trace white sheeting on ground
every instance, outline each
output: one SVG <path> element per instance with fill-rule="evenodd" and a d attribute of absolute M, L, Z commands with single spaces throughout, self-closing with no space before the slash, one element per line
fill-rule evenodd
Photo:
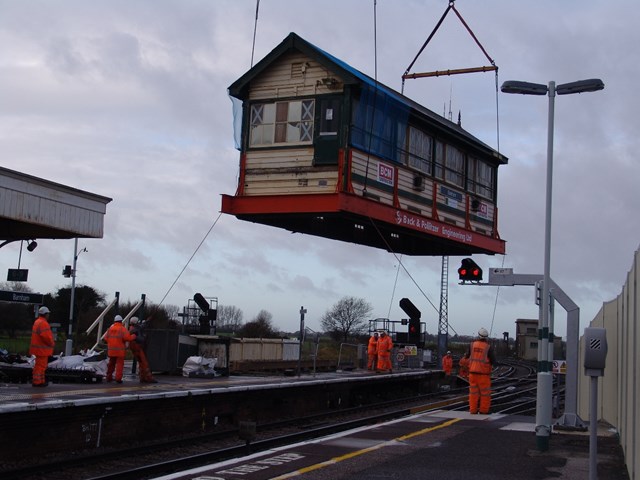
<path fill-rule="evenodd" d="M 200 375 L 216 375 L 214 368 L 217 362 L 217 358 L 207 358 L 200 356 L 192 356 L 188 357 L 183 366 L 183 376 L 188 378 L 191 374 Z"/>
<path fill-rule="evenodd" d="M 106 376 L 107 364 L 107 360 L 99 357 L 101 356 L 94 352 L 89 352 L 85 355 L 76 355 L 66 356 L 62 355 L 49 362 L 47 368 L 52 369 L 83 370 L 91 371 L 98 375 Z M 35 360 L 35 356 L 23 357 L 26 363 L 19 363 L 9 364 L 13 367 L 33 368 Z"/>

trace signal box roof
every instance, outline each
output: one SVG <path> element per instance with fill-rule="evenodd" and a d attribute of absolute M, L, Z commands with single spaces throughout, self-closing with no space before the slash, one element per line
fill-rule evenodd
<path fill-rule="evenodd" d="M 508 164 L 508 158 L 484 143 L 455 123 L 430 110 L 354 68 L 346 63 L 307 41 L 296 34 L 292 32 L 266 56 L 228 88 L 229 95 L 242 100 L 247 99 L 251 81 L 266 70 L 272 63 L 283 55 L 291 51 L 298 51 L 308 56 L 322 65 L 336 72 L 341 78 L 345 85 L 364 85 L 382 92 L 390 98 L 403 105 L 427 117 L 433 122 L 431 127 L 435 128 L 439 125 L 447 135 L 454 134 L 459 142 L 471 145 L 475 149 L 480 149 L 491 155 L 498 164 Z"/>

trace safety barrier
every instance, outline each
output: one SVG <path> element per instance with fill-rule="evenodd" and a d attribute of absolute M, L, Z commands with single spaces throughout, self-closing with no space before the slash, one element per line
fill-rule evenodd
<path fill-rule="evenodd" d="M 638 306 L 640 297 L 640 249 L 634 253 L 634 259 L 621 293 L 614 299 L 605 303 L 588 326 L 606 328 L 608 352 L 603 376 L 599 377 L 598 398 L 598 420 L 603 420 L 615 427 L 618 431 L 630 480 L 640 480 L 640 455 L 638 442 L 640 435 L 640 411 L 637 407 L 637 395 L 640 390 L 640 370 L 638 366 L 638 351 L 640 347 L 640 335 Z M 579 374 L 578 397 L 578 413 L 584 420 L 589 416 L 590 396 L 590 377 Z M 584 359 L 584 338 L 581 338 L 579 359 Z"/>

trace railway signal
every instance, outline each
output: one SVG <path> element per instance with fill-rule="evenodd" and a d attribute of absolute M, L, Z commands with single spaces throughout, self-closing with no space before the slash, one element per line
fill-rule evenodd
<path fill-rule="evenodd" d="M 483 272 L 481 268 L 470 258 L 466 258 L 462 260 L 460 268 L 458 269 L 459 279 L 464 282 L 468 281 L 475 282 L 479 282 L 482 280 Z"/>
<path fill-rule="evenodd" d="M 418 344 L 420 343 L 421 329 L 421 311 L 407 298 L 402 298 L 398 304 L 409 317 L 408 324 L 408 342 Z"/>
<path fill-rule="evenodd" d="M 411 343 L 418 344 L 420 341 L 420 337 L 421 333 L 420 330 L 421 325 L 420 318 L 409 318 L 408 337 L 408 342 Z"/>

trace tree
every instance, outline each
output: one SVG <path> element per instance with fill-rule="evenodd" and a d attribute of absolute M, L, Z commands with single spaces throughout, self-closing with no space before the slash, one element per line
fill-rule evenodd
<path fill-rule="evenodd" d="M 337 341 L 347 342 L 350 337 L 354 337 L 366 333 L 368 329 L 367 321 L 372 310 L 372 306 L 364 299 L 347 296 L 338 301 L 333 307 L 324 314 L 321 320 L 321 324 L 325 332 L 329 333 L 330 336 Z"/>
<path fill-rule="evenodd" d="M 84 285 L 76 285 L 74 293 L 74 302 L 73 327 L 74 333 L 80 333 L 88 328 L 106 306 L 105 301 L 105 294 L 96 290 L 92 287 Z M 70 309 L 71 287 L 62 287 L 52 294 L 46 294 L 44 302 L 51 311 L 50 318 L 50 322 L 61 324 L 60 332 L 68 332 Z"/>
<path fill-rule="evenodd" d="M 265 310 L 261 310 L 255 318 L 241 327 L 237 332 L 239 336 L 247 338 L 280 338 L 280 333 L 273 327 L 272 320 L 272 314 Z"/>
<path fill-rule="evenodd" d="M 232 305 L 228 306 L 224 305 L 220 305 L 217 310 L 217 328 L 235 332 L 243 325 L 243 311 L 237 307 Z"/>

